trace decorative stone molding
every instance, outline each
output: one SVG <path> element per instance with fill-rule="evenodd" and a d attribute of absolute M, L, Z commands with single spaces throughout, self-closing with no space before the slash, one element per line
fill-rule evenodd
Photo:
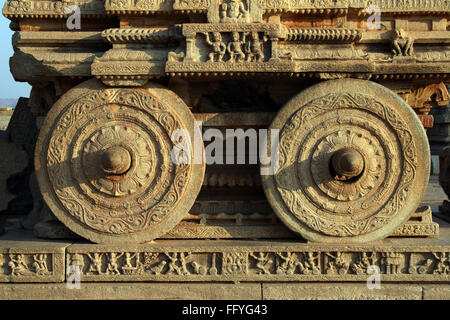
<path fill-rule="evenodd" d="M 400 92 L 400 94 L 403 98 L 412 108 L 416 109 L 419 114 L 427 115 L 433 106 L 439 107 L 439 106 L 443 107 L 448 105 L 450 97 L 447 87 L 443 81 L 442 82 L 430 84 L 426 86 L 414 88 L 405 92 Z"/>
<path fill-rule="evenodd" d="M 106 14 L 103 0 L 63 0 L 49 1 L 19 0 L 7 0 L 3 8 L 3 14 L 8 18 L 63 18 L 73 13 L 67 9 L 72 6 L 78 6 L 82 16 L 103 16 Z"/>
<path fill-rule="evenodd" d="M 102 37 L 108 42 L 112 44 L 131 43 L 162 43 L 177 42 L 181 40 L 181 27 L 174 27 L 166 29 L 144 28 L 139 29 L 135 28 L 125 29 L 118 28 L 108 29 L 102 32 Z"/>
<path fill-rule="evenodd" d="M 274 241 L 270 242 L 220 241 L 216 241 L 214 247 L 203 245 L 198 241 L 192 241 L 171 242 L 124 248 L 120 246 L 113 247 L 95 247 L 87 245 L 74 245 L 68 248 L 66 258 L 67 265 L 77 265 L 81 269 L 81 282 L 150 281 L 168 281 L 181 282 L 204 281 L 212 282 L 219 281 L 278 281 L 282 282 L 299 281 L 317 281 L 321 282 L 334 281 L 357 281 L 367 282 L 369 266 L 374 265 L 379 267 L 382 281 L 396 282 L 409 281 L 437 282 L 450 280 L 450 252 L 446 246 L 425 249 L 420 246 L 394 246 L 377 245 L 369 247 L 359 246 L 325 246 Z"/>
<path fill-rule="evenodd" d="M 290 28 L 287 37 L 286 41 L 305 42 L 314 42 L 325 43 L 329 42 L 348 43 L 352 43 L 360 40 L 362 36 L 362 32 L 360 30 L 344 29 L 317 29 L 295 28 Z"/>
<path fill-rule="evenodd" d="M 64 0 L 48 1 L 26 0 L 8 0 L 3 9 L 3 14 L 9 18 L 38 18 L 53 17 L 62 18 L 66 16 L 66 8 L 73 5 L 79 6 L 83 15 L 90 16 L 99 16 L 108 14 L 123 14 L 127 13 L 148 14 L 159 12 L 168 12 L 175 11 L 183 13 L 199 13 L 213 10 L 212 17 L 219 17 L 220 13 L 217 9 L 230 0 L 104 0 Z M 428 1 L 424 0 L 375 0 L 371 1 L 365 0 L 323 0 L 319 1 L 311 0 L 280 0 L 276 1 L 270 0 L 252 1 L 248 0 L 235 0 L 244 5 L 245 10 L 249 10 L 250 21 L 257 21 L 263 11 L 276 13 L 285 12 L 292 12 L 302 14 L 328 14 L 339 15 L 346 14 L 348 10 L 359 10 L 363 15 L 365 8 L 372 4 L 382 8 L 385 13 L 414 13 L 441 14 L 445 12 L 450 12 L 450 4 L 445 0 Z M 246 2 L 249 1 L 258 8 L 255 15 L 252 8 L 245 7 Z M 216 18 L 212 18 L 214 22 L 218 22 Z"/>
<path fill-rule="evenodd" d="M 58 250 L 50 248 L 42 248 L 38 249 L 34 248 L 10 248 L 4 250 L 0 255 L 0 282 L 64 282 L 65 272 L 64 254 Z"/>

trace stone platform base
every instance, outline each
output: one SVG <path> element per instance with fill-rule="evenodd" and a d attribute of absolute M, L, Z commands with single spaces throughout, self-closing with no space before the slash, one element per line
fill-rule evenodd
<path fill-rule="evenodd" d="M 431 298 L 450 299 L 450 224 L 438 220 L 440 227 L 440 236 L 433 238 L 390 238 L 377 242 L 356 245 L 344 244 L 332 245 L 313 243 L 290 239 L 256 240 L 161 240 L 139 245 L 98 245 L 83 241 L 57 241 L 36 239 L 29 231 L 10 231 L 0 238 L 0 299 L 228 299 L 426 299 Z M 381 288 L 369 290 L 366 283 L 375 273 L 379 276 Z"/>
<path fill-rule="evenodd" d="M 52 283 L 48 284 L 0 284 L 0 299 L 21 300 L 126 300 L 243 300 L 450 300 L 450 284 L 381 284 L 381 289 L 368 289 L 365 283 L 261 283 L 244 283 L 238 284 L 220 283 L 216 284 L 192 283 L 187 284 L 161 283 L 86 283 L 81 285 L 79 289 L 68 289 L 65 283 Z"/>

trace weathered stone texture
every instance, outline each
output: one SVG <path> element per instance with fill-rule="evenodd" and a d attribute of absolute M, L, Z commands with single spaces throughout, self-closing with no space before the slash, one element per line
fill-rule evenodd
<path fill-rule="evenodd" d="M 368 289 L 366 283 L 358 284 L 319 284 L 316 283 L 312 284 L 291 284 L 287 286 L 283 284 L 262 284 L 263 295 L 263 299 L 268 300 L 422 300 L 422 286 L 414 284 L 403 285 L 382 284 L 380 289 Z"/>
<path fill-rule="evenodd" d="M 448 285 L 438 285 L 432 286 L 434 285 L 429 285 L 423 286 L 423 299 L 426 300 L 450 300 L 450 284 L 446 284 Z"/>

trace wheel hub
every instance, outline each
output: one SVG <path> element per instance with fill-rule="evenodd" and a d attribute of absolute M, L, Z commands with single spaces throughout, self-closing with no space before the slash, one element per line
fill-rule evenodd
<path fill-rule="evenodd" d="M 131 158 L 130 154 L 126 148 L 119 146 L 113 146 L 104 151 L 101 157 L 101 165 L 104 172 L 108 174 L 115 175 L 121 175 L 125 173 L 130 169 L 131 165 Z"/>
<path fill-rule="evenodd" d="M 356 150 L 352 148 L 344 148 L 334 153 L 331 163 L 334 171 L 337 175 L 334 179 L 341 180 L 345 180 L 353 178 L 359 176 L 363 172 L 365 163 L 362 155 Z"/>

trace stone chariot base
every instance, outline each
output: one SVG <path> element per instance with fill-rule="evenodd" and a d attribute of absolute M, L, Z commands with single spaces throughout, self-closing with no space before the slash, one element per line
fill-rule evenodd
<path fill-rule="evenodd" d="M 433 238 L 391 238 L 365 245 L 332 245 L 301 242 L 297 240 L 158 240 L 151 243 L 139 245 L 97 245 L 82 241 L 54 241 L 37 239 L 30 233 L 23 231 L 11 231 L 0 238 L 0 299 L 235 299 L 450 299 L 450 224 L 438 220 L 440 227 L 440 236 Z M 380 288 L 368 289 L 367 281 L 374 287 L 377 276 L 380 281 Z"/>

